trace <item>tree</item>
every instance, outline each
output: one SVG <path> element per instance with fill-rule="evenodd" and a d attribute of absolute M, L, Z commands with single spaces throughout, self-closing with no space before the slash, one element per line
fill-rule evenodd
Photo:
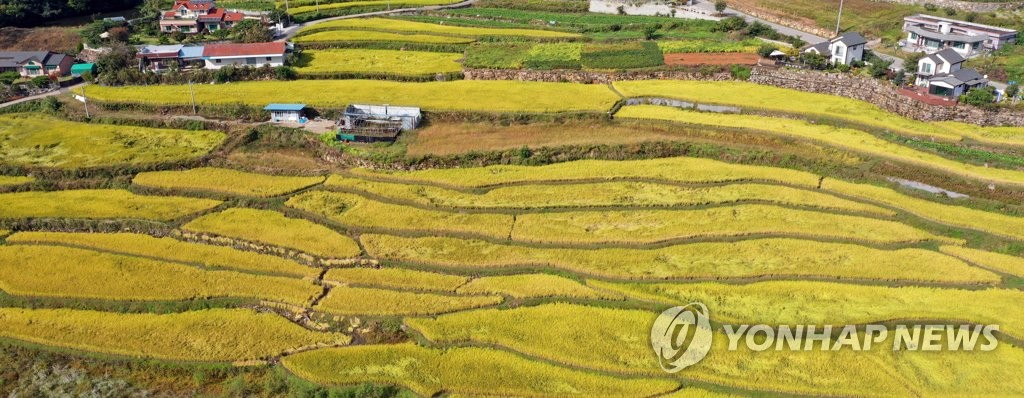
<path fill-rule="evenodd" d="M 109 29 L 107 32 L 109 34 L 108 39 L 113 41 L 124 42 L 128 42 L 130 37 L 130 33 L 127 27 L 120 26 Z"/>
<path fill-rule="evenodd" d="M 713 29 L 717 31 L 730 32 L 742 30 L 747 28 L 748 24 L 743 18 L 735 16 L 731 16 L 723 19 L 718 22 Z"/>
<path fill-rule="evenodd" d="M 724 0 L 717 0 L 715 3 L 715 10 L 720 14 L 724 12 L 728 6 L 727 2 Z"/>
<path fill-rule="evenodd" d="M 179 31 L 176 31 L 171 34 L 172 39 L 180 43 L 184 41 L 187 37 L 183 32 Z"/>
<path fill-rule="evenodd" d="M 142 4 L 138 8 L 140 15 L 145 18 L 153 19 L 157 19 L 163 10 L 163 0 L 143 0 Z"/>
<path fill-rule="evenodd" d="M 775 45 L 764 43 L 758 48 L 757 52 L 761 57 L 765 58 L 769 57 L 772 53 L 779 49 Z"/>
<path fill-rule="evenodd" d="M 804 64 L 810 68 L 818 70 L 824 70 L 828 65 L 828 61 L 826 57 L 820 54 L 814 53 L 801 53 L 801 60 Z"/>
<path fill-rule="evenodd" d="M 123 43 L 116 43 L 111 46 L 111 50 L 99 56 L 96 61 L 96 66 L 99 72 L 105 74 L 113 74 L 121 70 L 134 66 L 136 49 Z"/>
<path fill-rule="evenodd" d="M 1014 98 L 1020 93 L 1020 87 L 1019 85 L 1015 83 L 1008 86 L 1006 90 L 1005 89 L 1005 94 L 1007 98 L 1012 100 Z"/>
<path fill-rule="evenodd" d="M 267 42 L 272 40 L 272 35 L 270 31 L 264 27 L 260 21 L 254 20 L 243 20 L 231 28 L 231 34 L 237 42 L 250 43 Z"/>
<path fill-rule="evenodd" d="M 995 100 L 994 88 L 990 86 L 987 86 L 983 88 L 976 88 L 972 89 L 966 94 L 960 97 L 963 103 L 980 107 L 987 107 L 992 105 Z"/>
<path fill-rule="evenodd" d="M 645 40 L 653 40 L 657 38 L 657 27 L 652 25 L 649 25 L 644 27 L 643 31 Z"/>

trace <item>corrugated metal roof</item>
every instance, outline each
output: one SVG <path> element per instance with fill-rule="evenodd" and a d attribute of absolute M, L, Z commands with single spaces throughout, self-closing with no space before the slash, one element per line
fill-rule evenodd
<path fill-rule="evenodd" d="M 266 106 L 263 110 L 274 111 L 300 111 L 306 108 L 306 104 L 289 104 L 271 103 Z"/>

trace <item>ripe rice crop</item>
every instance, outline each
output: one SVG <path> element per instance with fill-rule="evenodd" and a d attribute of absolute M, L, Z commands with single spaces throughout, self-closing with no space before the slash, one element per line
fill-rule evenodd
<path fill-rule="evenodd" d="M 457 62 L 463 55 L 452 53 L 364 49 L 334 49 L 330 50 L 309 50 L 302 53 L 304 57 L 308 57 L 308 64 L 294 68 L 298 73 L 308 75 L 342 73 L 375 74 L 388 74 L 402 76 L 419 76 L 460 72 L 462 66 Z"/>
<path fill-rule="evenodd" d="M 892 320 L 920 320 L 965 321 L 974 324 L 999 324 L 1001 332 L 1020 338 L 1024 337 L 1024 313 L 1015 309 L 1024 305 L 1024 291 L 995 288 L 980 290 L 964 290 L 947 288 L 870 286 L 808 281 L 772 281 L 740 285 L 716 283 L 690 283 L 622 284 L 588 281 L 596 287 L 618 292 L 637 299 L 671 305 L 699 302 L 706 303 L 717 321 L 727 323 L 801 325 L 836 325 L 876 323 Z M 984 305 L 963 305 L 963 303 L 984 303 Z"/>
<path fill-rule="evenodd" d="M 30 183 L 35 181 L 35 178 L 31 177 L 21 176 L 6 176 L 0 175 L 0 187 L 4 187 L 21 185 Z"/>
<path fill-rule="evenodd" d="M 283 195 L 323 182 L 325 177 L 304 177 L 278 176 L 250 173 L 236 170 L 204 167 L 182 171 L 164 171 L 140 173 L 133 179 L 132 184 L 146 187 L 175 190 L 215 192 L 254 197 L 271 197 Z"/>
<path fill-rule="evenodd" d="M 507 238 L 513 223 L 512 215 L 492 214 L 470 214 L 419 209 L 414 207 L 389 204 L 368 199 L 357 195 L 322 191 L 310 191 L 291 198 L 286 204 L 291 207 L 317 214 L 347 226 L 363 228 L 442 233 L 478 234 L 496 238 Z"/>
<path fill-rule="evenodd" d="M 1017 256 L 980 250 L 957 246 L 941 246 L 939 251 L 984 267 L 1002 272 L 1019 277 L 1024 278 L 1024 258 Z"/>
<path fill-rule="evenodd" d="M 435 34 L 475 38 L 486 37 L 519 37 L 542 38 L 577 38 L 582 36 L 580 34 L 548 30 L 530 29 L 508 29 L 500 28 L 468 27 L 419 22 L 397 19 L 373 18 L 360 18 L 330 21 L 316 24 L 300 30 L 300 35 L 305 32 L 318 31 L 329 29 L 353 29 L 376 30 L 393 32 Z"/>
<path fill-rule="evenodd" d="M 533 248 L 494 244 L 483 241 L 433 237 L 425 238 L 406 238 L 382 235 L 363 235 L 361 239 L 369 254 L 380 259 L 424 264 L 470 270 L 527 267 L 551 267 L 604 278 L 644 280 L 675 279 L 715 279 L 773 277 L 823 277 L 847 279 L 926 281 L 993 284 L 1001 281 L 998 275 L 968 265 L 960 260 L 931 251 L 919 249 L 882 250 L 851 244 L 829 243 L 789 239 L 763 239 L 734 242 L 698 243 L 647 250 L 614 248 L 593 250 Z"/>
<path fill-rule="evenodd" d="M 414 270 L 395 268 L 335 268 L 329 270 L 324 277 L 325 281 L 335 281 L 347 284 L 375 286 L 393 289 L 453 292 L 468 281 L 466 277 Z"/>
<path fill-rule="evenodd" d="M 290 371 L 303 378 L 319 384 L 338 385 L 365 383 L 394 384 L 402 385 L 423 396 L 434 396 L 442 392 L 455 394 L 513 396 L 551 396 L 574 395 L 600 397 L 639 396 L 652 396 L 678 388 L 678 382 L 660 379 L 626 379 L 580 371 L 531 360 L 503 351 L 475 347 L 440 350 L 421 347 L 410 344 L 396 345 L 366 345 L 310 351 L 284 357 L 281 362 Z"/>
<path fill-rule="evenodd" d="M 143 165 L 190 160 L 206 155 L 227 137 L 224 133 L 216 131 L 195 131 L 93 123 L 72 122 L 42 114 L 25 113 L 0 115 L 0 140 L 4 143 L 0 148 L 0 158 L 5 165 L 51 167 L 65 169 L 122 165 Z"/>
<path fill-rule="evenodd" d="M 517 208 L 528 209 L 552 208 L 632 206 L 647 207 L 723 204 L 754 201 L 767 201 L 784 205 L 804 206 L 829 210 L 840 210 L 869 213 L 884 216 L 893 216 L 895 212 L 875 206 L 842 199 L 815 191 L 777 185 L 739 183 L 721 186 L 695 187 L 639 182 L 610 182 L 586 184 L 552 185 L 518 185 L 495 188 L 479 194 L 458 191 L 435 186 L 394 183 L 336 175 L 332 175 L 326 180 L 325 186 L 360 191 L 397 200 L 411 201 L 421 205 L 447 207 L 491 209 Z"/>
<path fill-rule="evenodd" d="M 647 244 L 686 238 L 720 238 L 753 235 L 781 235 L 855 240 L 877 243 L 905 243 L 931 240 L 963 244 L 960 240 L 938 236 L 916 228 L 895 222 L 862 217 L 832 214 L 766 205 L 753 204 L 690 210 L 583 211 L 547 213 L 531 213 L 518 215 L 511 237 L 517 241 L 547 243 L 610 243 Z"/>
<path fill-rule="evenodd" d="M 232 208 L 219 213 L 210 214 L 196 219 L 183 226 L 182 229 L 202 233 L 210 233 L 226 237 L 261 243 L 299 251 L 316 256 L 327 258 L 349 258 L 357 256 L 362 252 L 354 240 L 331 229 L 303 219 L 289 218 L 282 214 L 274 211 L 239 208 Z"/>
<path fill-rule="evenodd" d="M 0 289 L 14 295 L 136 301 L 141 300 L 186 300 L 216 297 L 234 297 L 277 301 L 300 306 L 306 304 L 321 291 L 319 287 L 300 279 L 247 274 L 231 271 L 209 271 L 185 265 L 141 258 L 58 246 L 16 245 L 12 246 L 0 246 Z"/>
<path fill-rule="evenodd" d="M 500 304 L 503 298 L 496 296 L 457 296 L 423 293 L 406 292 L 371 288 L 360 288 L 340 286 L 332 289 L 328 295 L 317 305 L 317 309 L 330 313 L 349 315 L 391 316 L 420 315 L 430 315 Z"/>
<path fill-rule="evenodd" d="M 938 203 L 906 195 L 891 189 L 865 184 L 858 184 L 827 178 L 822 181 L 822 189 L 828 192 L 846 195 L 882 204 L 896 208 L 924 219 L 951 226 L 972 229 L 993 234 L 1016 239 L 1024 239 L 1024 219 L 1017 217 L 957 206 Z"/>
<path fill-rule="evenodd" d="M 359 13 L 378 9 L 382 11 L 389 9 L 411 8 L 424 6 L 448 4 L 456 2 L 458 0 L 357 0 L 355 1 L 329 2 L 325 1 L 326 4 L 293 7 L 288 10 L 289 14 L 296 15 L 300 14 L 324 12 L 333 15 L 332 11 L 337 11 L 347 9 L 358 9 Z"/>
<path fill-rule="evenodd" d="M 661 41 L 655 42 L 663 54 L 680 53 L 755 53 L 759 47 L 760 43 L 757 39 L 737 42 L 733 41 L 726 41 L 718 42 L 706 40 L 679 40 Z"/>
<path fill-rule="evenodd" d="M 954 393 L 986 395 L 990 391 L 1024 391 L 1024 386 L 1013 376 L 1015 367 L 1024 364 L 1024 351 L 1005 343 L 993 352 L 893 352 L 883 343 L 870 351 L 822 351 L 818 349 L 810 351 L 769 350 L 754 353 L 741 342 L 737 351 L 729 350 L 726 335 L 716 331 L 710 355 L 697 364 L 678 373 L 677 377 L 752 390 L 794 394 L 858 396 L 869 395 L 882 391 L 894 395 L 940 395 Z M 439 316 L 435 319 L 410 319 L 405 323 L 422 332 L 430 340 L 444 343 L 497 344 L 525 354 L 559 363 L 626 374 L 664 375 L 650 349 L 649 336 L 651 323 L 658 316 L 656 311 L 601 308 L 567 304 L 548 304 L 503 310 L 487 309 Z M 942 368 L 942 374 L 950 377 L 920 377 Z M 709 309 L 714 320 L 716 306 Z"/>
<path fill-rule="evenodd" d="M 465 44 L 472 43 L 475 39 L 463 37 L 445 36 L 418 34 L 409 34 L 373 31 L 365 30 L 349 30 L 334 30 L 322 31 L 295 37 L 294 40 L 297 43 L 325 43 L 348 42 L 390 42 L 409 43 L 432 44 Z"/>
<path fill-rule="evenodd" d="M 524 112 L 568 112 L 572 111 L 605 112 L 620 98 L 606 86 L 569 83 L 526 82 L 514 81 L 457 81 L 416 83 L 373 80 L 303 80 L 299 81 L 274 81 L 240 82 L 228 84 L 198 85 L 194 87 L 196 102 L 207 105 L 228 105 L 240 103 L 261 107 L 270 102 L 304 103 L 312 107 L 341 109 L 352 103 L 363 103 L 417 106 L 429 111 Z M 89 99 L 111 103 L 125 103 L 159 105 L 188 105 L 190 101 L 188 85 L 152 85 L 148 86 L 94 86 L 89 88 Z"/>
<path fill-rule="evenodd" d="M 780 168 L 731 164 L 708 159 L 677 157 L 632 161 L 584 160 L 540 166 L 520 166 L 504 165 L 459 169 L 433 169 L 413 171 L 374 171 L 358 168 L 350 170 L 356 175 L 389 180 L 397 182 L 428 183 L 454 187 L 490 187 L 508 184 L 530 182 L 601 180 L 611 181 L 631 178 L 679 182 L 710 183 L 753 181 L 766 181 L 812 188 L 817 188 L 819 177 L 811 173 Z"/>
<path fill-rule="evenodd" d="M 474 279 L 457 290 L 459 294 L 500 294 L 515 298 L 556 297 L 562 297 L 596 299 L 608 296 L 601 294 L 578 282 L 567 278 L 548 274 L 521 274 L 523 275 L 493 276 Z"/>
<path fill-rule="evenodd" d="M 126 233 L 74 233 L 52 232 L 20 232 L 6 239 L 7 243 L 57 245 L 65 245 L 127 255 L 153 257 L 164 260 L 197 264 L 207 267 L 265 274 L 315 278 L 322 271 L 318 268 L 305 266 L 279 257 L 246 252 L 220 246 L 214 246 L 185 242 L 170 238 L 157 238 L 146 235 Z"/>
<path fill-rule="evenodd" d="M 147 196 L 137 195 L 125 190 L 70 190 L 43 192 L 37 191 L 0 194 L 0 219 L 29 218 L 122 219 L 141 219 L 161 221 L 169 221 L 215 207 L 222 202 L 214 200 L 167 196 Z"/>
<path fill-rule="evenodd" d="M 992 134 L 966 134 L 964 129 L 917 121 L 888 112 L 871 103 L 837 96 L 805 92 L 744 82 L 671 81 L 659 80 L 643 81 L 618 81 L 613 86 L 626 97 L 654 97 L 671 98 L 707 104 L 731 105 L 763 110 L 820 116 L 853 122 L 873 127 L 918 137 L 957 141 L 966 137 L 993 144 L 1006 143 L 1006 137 L 991 139 Z"/>
<path fill-rule="evenodd" d="M 936 122 L 932 124 L 969 138 L 982 142 L 1015 145 L 1019 145 L 1024 144 L 1024 133 L 1020 127 L 1011 127 L 981 126 L 965 123 L 948 121 L 946 122 Z"/>
<path fill-rule="evenodd" d="M 351 338 L 339 333 L 322 333 L 309 331 L 274 313 L 259 313 L 246 309 L 216 309 L 168 314 L 127 314 L 65 309 L 34 309 L 0 308 L 0 336 L 46 345 L 99 353 L 171 360 L 232 362 L 272 357 L 283 352 L 316 345 L 348 344 Z"/>
<path fill-rule="evenodd" d="M 523 65 L 530 69 L 581 69 L 581 63 L 582 43 L 541 43 L 533 46 L 527 53 Z"/>
<path fill-rule="evenodd" d="M 620 118 L 663 120 L 695 124 L 759 130 L 779 135 L 811 140 L 860 153 L 875 156 L 981 180 L 1020 185 L 1024 183 L 1024 173 L 1018 171 L 985 167 L 956 161 L 887 141 L 860 130 L 841 128 L 798 120 L 748 115 L 725 114 L 684 110 L 669 107 L 645 105 L 623 107 L 616 116 Z"/>

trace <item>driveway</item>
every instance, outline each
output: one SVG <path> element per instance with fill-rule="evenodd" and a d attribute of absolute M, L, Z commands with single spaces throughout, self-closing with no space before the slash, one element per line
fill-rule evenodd
<path fill-rule="evenodd" d="M 420 7 L 389 10 L 347 15 L 327 18 L 316 20 L 290 26 L 284 29 L 284 34 L 274 41 L 286 41 L 292 38 L 303 28 L 325 22 L 339 20 L 378 16 L 412 12 L 420 12 L 460 8 L 468 7 L 480 0 L 466 0 L 461 2 L 452 4 Z"/>
<path fill-rule="evenodd" d="M 8 102 L 0 103 L 0 108 L 8 107 L 17 104 L 35 100 L 47 97 L 60 95 L 65 94 L 69 92 L 75 88 L 81 87 L 84 83 L 80 83 L 75 85 L 74 85 L 63 88 L 45 93 L 35 95 L 22 98 Z"/>

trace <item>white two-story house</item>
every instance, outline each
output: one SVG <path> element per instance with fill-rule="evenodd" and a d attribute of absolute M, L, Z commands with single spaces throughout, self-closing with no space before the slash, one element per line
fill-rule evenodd
<path fill-rule="evenodd" d="M 916 85 L 928 88 L 928 92 L 935 95 L 956 98 L 973 88 L 986 86 L 989 81 L 974 69 L 962 68 L 965 58 L 952 48 L 947 48 L 924 57 L 918 63 Z"/>
<path fill-rule="evenodd" d="M 804 53 L 816 53 L 828 57 L 830 64 L 837 65 L 850 65 L 855 62 L 862 62 L 867 41 L 863 36 L 855 32 L 847 32 L 828 41 L 816 44 L 805 49 Z"/>

